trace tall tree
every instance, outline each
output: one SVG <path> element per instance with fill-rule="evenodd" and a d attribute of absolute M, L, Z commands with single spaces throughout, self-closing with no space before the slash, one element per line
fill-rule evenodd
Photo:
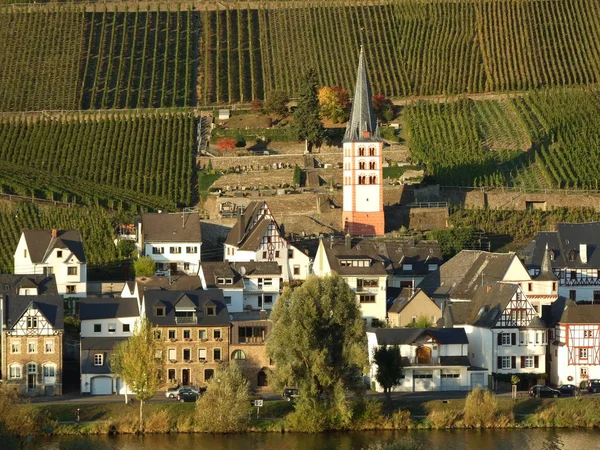
<path fill-rule="evenodd" d="M 156 267 L 155 262 L 150 256 L 144 256 L 137 259 L 134 263 L 134 271 L 136 276 L 141 276 L 150 277 L 154 276 Z"/>
<path fill-rule="evenodd" d="M 305 140 L 307 145 L 307 150 L 311 149 L 313 145 L 320 146 L 325 138 L 325 130 L 320 120 L 319 101 L 317 95 L 317 77 L 315 69 L 309 69 L 304 75 L 301 82 L 299 97 L 294 115 L 294 125 L 298 140 Z"/>
<path fill-rule="evenodd" d="M 340 86 L 323 86 L 318 91 L 318 99 L 322 115 L 328 118 L 335 123 L 341 123 L 347 121 L 349 112 L 350 100 L 348 91 Z"/>
<path fill-rule="evenodd" d="M 206 393 L 198 401 L 196 407 L 196 420 L 200 430 L 206 432 L 227 433 L 244 431 L 248 428 L 251 409 L 249 398 L 249 385 L 241 370 L 234 362 L 216 370 L 214 376 L 208 381 Z"/>
<path fill-rule="evenodd" d="M 162 384 L 161 376 L 164 366 L 163 354 L 164 350 L 162 342 L 155 338 L 150 322 L 144 317 L 136 327 L 132 336 L 128 339 L 116 345 L 111 356 L 111 370 L 121 378 L 135 395 L 140 404 L 139 417 L 139 428 L 143 431 L 143 406 L 145 401 L 153 397 Z"/>
<path fill-rule="evenodd" d="M 289 96 L 286 92 L 279 90 L 275 90 L 268 93 L 264 104 L 264 108 L 267 113 L 274 114 L 281 117 L 285 116 L 288 112 L 287 104 L 289 100 Z"/>
<path fill-rule="evenodd" d="M 301 392 L 296 411 L 322 411 L 326 407 L 334 411 L 334 420 L 345 420 L 351 417 L 345 395 L 348 390 L 358 391 L 362 385 L 361 372 L 367 362 L 365 327 L 356 295 L 338 274 L 322 278 L 311 276 L 299 288 L 285 290 L 274 306 L 271 316 L 274 326 L 267 342 L 267 351 L 277 367 L 275 374 L 278 385 L 296 385 Z"/>
<path fill-rule="evenodd" d="M 397 345 L 392 346 L 382 346 L 376 349 L 374 356 L 374 361 L 377 366 L 377 371 L 375 377 L 377 381 L 383 388 L 388 402 L 391 402 L 391 389 L 400 384 L 402 373 L 402 365 L 400 349 Z"/>

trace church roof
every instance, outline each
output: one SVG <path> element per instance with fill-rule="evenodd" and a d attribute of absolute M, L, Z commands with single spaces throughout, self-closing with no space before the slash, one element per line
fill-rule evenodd
<path fill-rule="evenodd" d="M 352 109 L 344 137 L 343 142 L 367 142 L 380 141 L 377 119 L 372 104 L 372 96 L 364 55 L 364 51 L 361 46 L 356 84 L 352 105 Z"/>

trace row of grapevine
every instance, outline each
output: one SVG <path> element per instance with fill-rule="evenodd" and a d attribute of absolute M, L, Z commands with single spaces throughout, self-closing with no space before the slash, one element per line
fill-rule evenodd
<path fill-rule="evenodd" d="M 70 8 L 24 13 L 20 12 L 4 11 L 0 12 L 0 41 L 2 48 L 0 52 L 0 111 L 14 111 L 52 109 L 79 109 L 77 70 L 81 56 L 81 45 L 84 33 L 83 14 L 78 10 Z"/>
<path fill-rule="evenodd" d="M 110 115 L 100 116 L 80 115 L 49 120 L 41 116 L 34 120 L 23 117 L 0 120 L 0 183 L 4 189 L 18 194 L 31 195 L 33 189 L 68 196 L 74 195 L 78 202 L 93 200 L 123 201 L 148 207 L 173 208 L 176 204 L 187 205 L 192 203 L 195 127 L 193 114 L 186 113 Z M 30 189 L 22 193 L 17 189 Z"/>
<path fill-rule="evenodd" d="M 104 209 L 96 207 L 89 208 L 69 207 L 38 206 L 31 203 L 1 203 L 0 208 L 0 273 L 11 273 L 13 268 L 13 255 L 21 233 L 23 229 L 77 229 L 81 231 L 88 264 L 92 265 L 109 263 L 119 259 L 113 239 L 115 225 Z"/>

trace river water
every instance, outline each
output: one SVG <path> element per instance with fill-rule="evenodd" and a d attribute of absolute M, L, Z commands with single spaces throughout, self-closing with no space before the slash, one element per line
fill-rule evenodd
<path fill-rule="evenodd" d="M 410 438 L 422 444 L 423 450 L 583 450 L 600 449 L 600 431 L 594 430 L 517 429 L 509 430 L 478 431 L 474 430 L 434 431 L 415 431 L 323 433 L 314 435 L 300 434 L 253 433 L 234 435 L 176 434 L 170 435 L 75 437 L 40 438 L 33 441 L 28 448 L 51 450 L 63 448 L 139 450 L 280 450 L 359 450 L 366 449 L 372 444 Z"/>

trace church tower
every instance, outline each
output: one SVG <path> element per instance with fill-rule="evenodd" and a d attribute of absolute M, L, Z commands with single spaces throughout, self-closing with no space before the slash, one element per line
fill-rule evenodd
<path fill-rule="evenodd" d="M 376 117 L 373 109 L 371 91 L 365 61 L 363 48 L 361 46 L 356 84 L 350 117 L 343 140 L 343 221 L 342 225 L 344 232 L 353 235 L 383 235 L 385 228 L 383 205 L 382 162 L 383 143 L 380 137 Z"/>

